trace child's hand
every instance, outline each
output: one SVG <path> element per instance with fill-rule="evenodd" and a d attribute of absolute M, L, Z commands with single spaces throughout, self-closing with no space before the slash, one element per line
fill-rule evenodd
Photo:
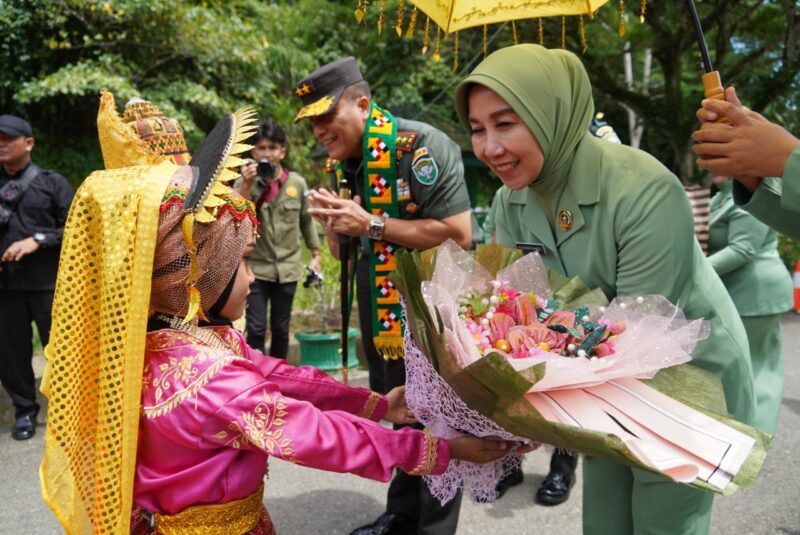
<path fill-rule="evenodd" d="M 405 395 L 406 386 L 400 386 L 393 389 L 386 395 L 388 402 L 388 407 L 383 419 L 396 424 L 410 424 L 417 423 L 417 420 L 406 404 Z"/>
<path fill-rule="evenodd" d="M 501 458 L 509 452 L 510 446 L 508 442 L 487 439 L 469 436 L 465 436 L 449 440 L 451 459 L 457 459 L 479 464 L 490 462 Z"/>

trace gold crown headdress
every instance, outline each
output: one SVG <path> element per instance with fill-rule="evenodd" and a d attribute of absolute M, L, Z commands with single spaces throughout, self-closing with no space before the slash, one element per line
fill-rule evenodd
<path fill-rule="evenodd" d="M 106 170 L 137 165 L 153 165 L 169 160 L 178 165 L 185 165 L 190 158 L 182 127 L 176 119 L 163 116 L 159 108 L 150 102 L 137 97 L 130 100 L 126 105 L 122 119 L 118 114 L 113 95 L 107 91 L 101 91 L 101 98 L 97 120 L 98 134 Z"/>

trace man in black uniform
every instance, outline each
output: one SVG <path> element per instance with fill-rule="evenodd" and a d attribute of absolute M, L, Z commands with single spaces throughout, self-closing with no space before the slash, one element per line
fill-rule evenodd
<path fill-rule="evenodd" d="M 437 246 L 450 238 L 467 249 L 471 240 L 471 214 L 459 147 L 443 133 L 427 124 L 395 117 L 375 104 L 354 58 L 348 57 L 326 65 L 315 71 L 297 85 L 296 92 L 304 104 L 296 119 L 310 118 L 316 136 L 330 156 L 327 167 L 335 190 L 344 179 L 355 194 L 353 200 L 343 200 L 325 189 L 309 194 L 310 213 L 324 225 L 331 250 L 338 257 L 339 234 L 360 239 L 361 255 L 357 265 L 357 298 L 362 336 L 370 370 L 370 387 L 383 393 L 405 382 L 400 308 L 396 290 L 386 276 L 394 269 L 394 253 L 398 247 L 421 250 Z M 353 535 L 376 535 L 405 533 L 452 534 L 456 531 L 461 495 L 443 507 L 433 498 L 421 477 L 398 472 L 389 487 L 386 512 L 373 523 L 353 531 Z"/>
<path fill-rule="evenodd" d="M 15 408 L 16 421 L 11 436 L 18 440 L 30 439 L 35 433 L 38 410 L 32 364 L 32 322 L 36 323 L 42 344 L 46 345 L 49 337 L 52 302 L 64 225 L 74 193 L 72 188 L 64 177 L 54 171 L 41 169 L 31 161 L 30 155 L 35 143 L 30 125 L 24 119 L 11 115 L 2 115 L 0 119 L 0 381 L 11 398 Z"/>

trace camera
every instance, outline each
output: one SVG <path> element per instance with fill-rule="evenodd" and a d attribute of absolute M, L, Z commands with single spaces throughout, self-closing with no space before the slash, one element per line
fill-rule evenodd
<path fill-rule="evenodd" d="M 275 173 L 276 169 L 275 165 L 267 159 L 262 159 L 255 162 L 257 163 L 256 174 L 262 183 L 271 178 L 272 178 Z"/>
<path fill-rule="evenodd" d="M 319 289 L 322 285 L 323 277 L 322 273 L 316 271 L 309 266 L 306 269 L 306 276 L 303 282 L 303 287 L 308 288 L 313 286 Z"/>

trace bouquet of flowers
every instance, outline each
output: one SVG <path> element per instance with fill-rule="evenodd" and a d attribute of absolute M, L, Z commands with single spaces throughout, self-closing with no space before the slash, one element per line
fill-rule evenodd
<path fill-rule="evenodd" d="M 752 485 L 765 454 L 768 436 L 727 416 L 720 380 L 705 371 L 686 365 L 697 342 L 708 336 L 708 325 L 701 320 L 687 321 L 679 309 L 660 296 L 624 297 L 608 302 L 600 290 L 590 290 L 577 278 L 569 279 L 546 269 L 537 254 L 520 257 L 520 252 L 498 246 L 485 246 L 470 254 L 449 241 L 435 251 L 399 254 L 393 281 L 404 297 L 407 324 L 406 335 L 407 401 L 420 420 L 436 434 L 447 439 L 465 433 L 508 440 L 542 442 L 660 473 L 673 480 L 728 494 L 739 485 Z M 492 501 L 496 482 L 520 462 L 514 452 L 498 463 L 479 466 L 455 460 L 444 475 L 427 477 L 432 492 L 442 501 L 450 500 L 461 487 L 475 500 Z"/>

